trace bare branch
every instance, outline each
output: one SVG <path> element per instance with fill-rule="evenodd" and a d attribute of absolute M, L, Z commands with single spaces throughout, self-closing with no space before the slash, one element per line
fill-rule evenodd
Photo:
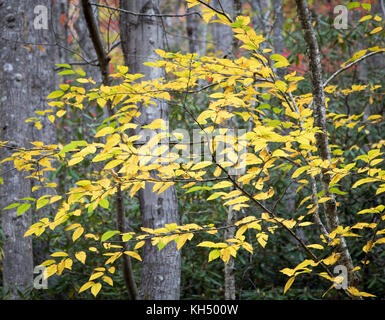
<path fill-rule="evenodd" d="M 360 58 L 348 64 L 342 68 L 333 73 L 323 84 L 323 87 L 326 87 L 328 84 L 330 82 L 337 76 L 344 71 L 348 69 L 362 61 L 374 55 L 382 53 L 385 53 L 385 51 L 375 51 L 363 56 Z"/>
<path fill-rule="evenodd" d="M 191 15 L 195 15 L 195 14 L 201 17 L 202 18 L 201 14 L 199 12 L 195 11 L 183 14 L 152 14 L 140 13 L 134 12 L 119 8 L 116 8 L 111 6 L 95 3 L 91 3 L 89 4 L 95 6 L 99 7 L 106 8 L 123 13 L 137 16 L 156 17 L 183 17 Z"/>

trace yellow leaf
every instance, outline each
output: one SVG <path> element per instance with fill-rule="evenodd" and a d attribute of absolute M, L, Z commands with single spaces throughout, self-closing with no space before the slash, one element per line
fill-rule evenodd
<path fill-rule="evenodd" d="M 262 247 L 264 248 L 266 245 L 268 239 L 268 235 L 265 233 L 263 232 L 256 234 L 257 240 Z"/>
<path fill-rule="evenodd" d="M 93 281 L 92 281 L 90 281 L 86 283 L 79 289 L 78 293 L 80 293 L 88 289 L 95 284 L 94 283 Z"/>
<path fill-rule="evenodd" d="M 251 246 L 252 245 L 246 242 L 243 242 L 242 245 L 243 248 L 252 254 L 253 254 L 253 247 Z"/>
<path fill-rule="evenodd" d="M 287 268 L 283 268 L 285 269 L 280 270 L 280 272 L 290 277 L 295 273 L 295 270 L 293 269 Z"/>
<path fill-rule="evenodd" d="M 372 297 L 376 297 L 377 296 L 364 292 L 360 292 L 357 288 L 353 287 L 349 287 L 348 286 L 347 291 L 354 296 Z"/>
<path fill-rule="evenodd" d="M 325 248 L 321 245 L 317 244 L 310 244 L 312 245 L 307 245 L 308 248 L 319 249 L 319 250 L 323 250 Z"/>
<path fill-rule="evenodd" d="M 286 283 L 284 289 L 284 293 L 283 291 L 284 295 L 287 291 L 292 285 L 295 279 L 295 276 L 294 276 L 290 278 L 289 279 Z"/>
<path fill-rule="evenodd" d="M 322 260 L 323 263 L 327 265 L 331 265 L 335 263 L 340 257 L 340 255 L 333 252 L 329 257 Z"/>
<path fill-rule="evenodd" d="M 303 172 L 310 168 L 310 166 L 306 166 L 298 168 L 292 175 L 293 180 L 294 179 L 301 175 Z"/>
<path fill-rule="evenodd" d="M 141 127 L 144 128 L 153 130 L 156 129 L 160 129 L 160 128 L 164 129 L 166 128 L 166 124 L 165 120 L 161 119 L 156 119 L 150 124 Z"/>
<path fill-rule="evenodd" d="M 332 199 L 332 197 L 323 197 L 319 199 L 318 202 L 320 204 L 328 201 Z"/>
<path fill-rule="evenodd" d="M 242 196 L 238 197 L 234 199 L 226 201 L 223 205 L 232 205 L 248 201 L 249 199 L 249 198 L 245 196 Z"/>
<path fill-rule="evenodd" d="M 102 280 L 111 286 L 113 286 L 113 280 L 108 276 L 103 276 Z"/>
<path fill-rule="evenodd" d="M 288 228 L 290 229 L 294 227 L 296 223 L 296 221 L 292 219 L 290 220 L 286 220 L 282 221 L 282 224 Z"/>
<path fill-rule="evenodd" d="M 370 34 L 374 34 L 380 32 L 383 28 L 382 27 L 378 27 L 374 29 L 370 32 Z"/>
<path fill-rule="evenodd" d="M 60 118 L 66 114 L 68 112 L 65 110 L 59 110 L 56 114 L 56 116 Z"/>
<path fill-rule="evenodd" d="M 61 196 L 57 196 L 59 195 L 51 197 L 50 201 L 50 205 L 51 204 L 61 199 L 63 197 Z"/>
<path fill-rule="evenodd" d="M 225 243 L 216 243 L 208 241 L 204 241 L 200 243 L 197 246 L 213 248 L 226 248 L 228 245 Z"/>
<path fill-rule="evenodd" d="M 186 233 L 182 235 L 181 235 L 178 240 L 177 243 L 177 250 L 180 250 L 187 240 L 191 240 L 194 235 L 193 233 Z"/>
<path fill-rule="evenodd" d="M 86 257 L 86 253 L 84 251 L 80 251 L 76 253 L 75 254 L 76 259 L 80 261 L 81 263 L 85 264 Z"/>
<path fill-rule="evenodd" d="M 112 274 L 114 274 L 116 269 L 116 268 L 112 266 L 112 267 L 109 268 L 108 271 L 109 272 Z"/>
<path fill-rule="evenodd" d="M 107 126 L 109 127 L 105 127 L 98 131 L 96 135 L 94 136 L 97 137 L 101 137 L 114 132 L 115 130 L 114 128 Z"/>
<path fill-rule="evenodd" d="M 274 65 L 273 67 L 277 68 L 284 67 L 290 65 L 290 64 L 287 59 L 283 56 L 278 54 L 275 54 L 271 55 L 270 59 L 274 61 L 277 61 Z"/>
<path fill-rule="evenodd" d="M 91 289 L 91 293 L 96 297 L 102 287 L 103 286 L 99 283 L 95 283 L 97 284 L 92 285 Z"/>
<path fill-rule="evenodd" d="M 48 118 L 51 123 L 54 123 L 55 119 L 55 116 L 53 115 L 49 115 Z"/>
<path fill-rule="evenodd" d="M 55 264 L 48 266 L 45 270 L 43 274 L 43 278 L 46 279 L 48 278 L 57 272 L 57 270 L 58 266 Z"/>
<path fill-rule="evenodd" d="M 139 254 L 133 251 L 125 251 L 124 254 L 128 255 L 140 261 L 142 261 L 142 260 Z"/>
<path fill-rule="evenodd" d="M 198 170 L 208 166 L 212 164 L 212 162 L 210 161 L 202 161 L 204 162 L 200 162 L 194 165 L 191 169 L 192 170 Z"/>
<path fill-rule="evenodd" d="M 113 168 L 117 166 L 123 162 L 124 162 L 124 160 L 114 159 L 107 163 L 103 170 L 108 170 Z"/>
<path fill-rule="evenodd" d="M 100 277 L 105 273 L 103 272 L 95 272 L 97 273 L 93 273 L 90 277 L 89 279 L 90 281 L 96 279 Z"/>
<path fill-rule="evenodd" d="M 134 250 L 136 250 L 142 247 L 145 243 L 145 241 L 141 241 L 139 242 L 135 245 Z"/>
<path fill-rule="evenodd" d="M 225 188 L 233 186 L 233 183 L 229 181 L 224 181 L 220 182 L 216 184 L 212 187 L 212 189 L 216 189 Z"/>
<path fill-rule="evenodd" d="M 75 157 L 68 161 L 68 166 L 72 166 L 80 162 L 85 158 L 82 157 Z"/>
<path fill-rule="evenodd" d="M 64 257 L 68 256 L 68 254 L 64 252 L 54 252 L 56 253 L 52 253 L 51 256 L 54 257 Z"/>
<path fill-rule="evenodd" d="M 220 256 L 223 261 L 227 264 L 230 258 L 230 252 L 229 248 L 225 248 L 227 249 L 222 249 L 220 252 L 221 255 Z"/>
<path fill-rule="evenodd" d="M 83 233 L 84 231 L 84 228 L 82 227 L 78 227 L 74 232 L 72 236 L 72 239 L 74 243 Z"/>

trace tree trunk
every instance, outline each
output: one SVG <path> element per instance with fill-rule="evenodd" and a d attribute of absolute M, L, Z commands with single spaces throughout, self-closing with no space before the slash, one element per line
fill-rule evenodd
<path fill-rule="evenodd" d="M 190 53 L 198 53 L 198 56 L 201 56 L 201 51 L 200 40 L 206 40 L 204 39 L 200 39 L 200 29 L 199 31 L 201 18 L 196 14 L 191 14 L 193 15 L 187 15 L 186 18 L 186 29 L 188 38 L 189 50 Z M 188 8 L 187 3 L 185 4 L 186 12 L 186 13 L 190 13 L 196 11 L 199 7 Z"/>
<path fill-rule="evenodd" d="M 322 68 L 320 58 L 320 52 L 318 44 L 312 25 L 308 5 L 306 0 L 296 0 L 297 10 L 303 31 L 308 51 L 309 65 L 311 76 L 314 108 L 315 126 L 319 127 L 321 131 L 316 133 L 316 143 L 319 155 L 324 160 L 328 160 L 331 164 L 331 158 L 328 141 L 326 122 L 326 117 L 325 94 L 323 90 Z M 339 221 L 336 203 L 333 194 L 329 192 L 329 188 L 330 178 L 324 169 L 321 175 L 321 181 L 325 192 L 324 197 L 330 197 L 331 199 L 325 203 L 325 212 L 328 231 L 330 232 L 336 229 L 339 225 Z M 349 285 L 354 285 L 356 280 L 352 271 L 353 267 L 352 261 L 345 239 L 341 237 L 341 243 L 337 247 L 337 252 L 341 255 L 340 262 L 347 268 L 349 275 Z"/>
<path fill-rule="evenodd" d="M 82 52 L 82 56 L 86 57 L 88 61 L 93 62 L 93 65 L 87 63 L 83 68 L 87 75 L 87 77 L 91 77 L 95 82 L 100 83 L 102 82 L 101 72 L 99 66 L 96 65 L 97 61 L 98 61 L 94 46 L 90 36 L 84 16 L 84 10 L 82 6 L 80 6 L 80 13 L 78 18 L 74 24 L 74 27 L 79 38 L 79 46 Z M 99 20 L 98 8 L 99 7 L 95 6 L 91 8 L 96 22 Z M 92 2 L 98 3 L 98 1 L 94 1 Z M 98 27 L 98 23 L 96 26 Z"/>
<path fill-rule="evenodd" d="M 46 98 L 49 93 L 55 90 L 57 83 L 56 75 L 53 64 L 58 63 L 55 58 L 58 54 L 58 47 L 54 45 L 43 45 L 41 50 L 34 46 L 29 65 L 29 83 L 30 91 L 28 104 L 31 111 L 43 111 L 48 109 L 52 109 L 47 103 Z M 30 136 L 26 138 L 30 141 L 41 141 L 46 145 L 57 144 L 57 138 L 55 125 L 49 121 L 47 115 L 41 116 L 34 114 L 34 116 L 37 116 L 42 126 L 41 130 L 33 129 Z M 48 247 L 48 243 L 43 242 L 39 239 L 35 239 L 33 242 L 34 266 L 38 265 L 46 259 L 46 252 Z M 48 23 L 48 30 L 33 30 L 32 32 L 37 34 L 35 42 L 51 44 L 55 44 L 55 39 L 54 34 L 50 29 L 52 26 Z M 44 217 L 48 217 L 52 206 L 46 206 L 38 211 L 32 211 L 32 224 Z M 49 182 L 48 179 L 50 172 L 46 172 L 37 180 L 31 179 L 31 189 L 35 186 L 41 186 Z M 40 188 L 32 193 L 32 196 L 37 199 L 49 192 L 48 188 Z M 36 5 L 45 5 L 48 9 L 48 16 L 51 10 L 52 1 L 47 0 L 45 1 L 34 1 L 32 8 Z M 29 12 L 34 10 L 28 9 Z"/>
<path fill-rule="evenodd" d="M 160 69 L 153 69 L 143 65 L 143 62 L 156 60 L 158 57 L 154 50 L 163 47 L 164 35 L 161 18 L 156 17 L 121 14 L 120 19 L 122 46 L 126 63 L 129 67 L 131 73 L 144 73 L 146 80 L 164 77 L 164 71 Z M 149 242 L 144 246 L 143 255 L 141 285 L 140 295 L 142 299 L 166 300 L 171 299 L 179 299 L 180 291 L 181 256 L 174 243 L 170 243 L 160 251 Z M 176 189 L 172 186 L 160 194 L 152 192 L 153 183 L 146 183 L 145 188 L 139 192 L 140 207 L 143 227 L 152 228 L 159 228 L 170 223 L 179 223 L 178 203 Z M 155 119 L 161 118 L 168 122 L 168 104 L 164 101 L 159 101 L 156 106 L 139 106 L 140 116 L 137 122 L 143 125 L 151 123 Z M 137 0 L 133 1 L 121 0 L 120 7 L 126 10 L 149 14 L 154 13 L 159 14 L 159 0 Z M 139 132 L 144 136 L 156 135 L 156 130 L 149 132 Z"/>
<path fill-rule="evenodd" d="M 283 34 L 283 25 L 284 21 L 283 8 L 283 1 L 281 0 L 274 0 L 273 2 L 272 0 L 273 8 L 273 41 L 274 51 L 279 54 L 282 54 L 285 48 L 285 46 Z"/>
<path fill-rule="evenodd" d="M 2 69 L 0 73 L 0 88 L 1 94 L 0 123 L 1 135 L 0 140 L 5 141 L 16 147 L 30 147 L 27 142 L 31 139 L 31 127 L 24 122 L 38 108 L 44 109 L 44 99 L 51 88 L 45 85 L 53 86 L 53 65 L 50 59 L 52 48 L 43 44 L 51 43 L 49 18 L 50 6 L 51 1 L 46 0 L 16 1 L 0 1 L 0 14 L 4 19 L 1 26 L 0 51 L 0 61 L 2 61 Z M 33 264 L 32 241 L 30 237 L 25 238 L 24 234 L 31 224 L 31 210 L 17 217 L 16 209 L 2 211 L 2 230 L 4 234 L 3 245 L 4 254 L 3 265 L 3 285 L 9 299 L 24 299 L 23 293 L 33 285 Z M 20 199 L 31 195 L 31 185 L 25 181 L 25 174 L 16 170 L 11 162 L 7 162 L 1 165 L 1 173 L 3 180 L 0 196 L 0 209 Z M 14 150 L 2 149 L 3 158 L 9 157 Z M 43 126 L 48 125 L 44 121 Z"/>
<path fill-rule="evenodd" d="M 224 56 L 232 54 L 233 48 L 232 43 L 233 45 L 233 32 L 231 27 L 220 23 L 211 23 L 212 33 L 212 39 L 215 44 L 216 51 L 221 51 L 221 55 Z M 234 7 L 234 0 L 214 0 L 212 3 L 213 7 L 228 14 L 233 19 Z"/>

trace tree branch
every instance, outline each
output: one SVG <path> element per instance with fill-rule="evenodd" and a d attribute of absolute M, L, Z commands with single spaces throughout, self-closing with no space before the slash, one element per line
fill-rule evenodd
<path fill-rule="evenodd" d="M 312 24 L 308 6 L 307 0 L 296 0 L 297 12 L 304 34 L 305 41 L 308 49 L 309 65 L 311 76 L 312 89 L 314 105 L 314 125 L 321 129 L 316 134 L 316 143 L 319 154 L 322 159 L 331 162 L 331 158 L 327 133 L 326 120 L 326 114 L 325 93 L 323 87 L 321 59 L 319 47 Z M 330 176 L 324 169 L 321 174 L 321 180 L 323 187 L 325 196 L 331 198 L 325 204 L 325 211 L 327 226 L 331 231 L 336 229 L 339 225 L 336 201 L 333 194 L 329 192 Z M 339 246 L 337 244 L 337 250 L 341 255 L 341 263 L 347 268 L 349 281 L 353 286 L 357 279 L 353 272 L 353 264 L 345 239 L 341 237 Z"/>
<path fill-rule="evenodd" d="M 356 64 L 374 55 L 382 53 L 385 53 L 385 51 L 375 51 L 363 56 L 360 58 L 348 64 L 342 68 L 333 73 L 323 84 L 323 87 L 325 87 L 337 76 L 344 71 L 350 68 Z"/>
<path fill-rule="evenodd" d="M 90 3 L 90 5 L 91 5 L 99 7 L 106 8 L 123 13 L 137 16 L 156 17 L 183 17 L 196 14 L 202 18 L 201 14 L 199 12 L 195 11 L 183 14 L 153 14 L 139 13 L 130 11 L 123 9 L 110 6 L 96 3 Z"/>
<path fill-rule="evenodd" d="M 100 69 L 102 74 L 102 78 L 103 84 L 107 86 L 110 84 L 109 73 L 108 69 L 109 65 L 110 58 L 107 54 L 103 46 L 102 40 L 93 14 L 91 5 L 88 0 L 82 0 L 81 3 L 83 10 L 84 16 L 89 33 L 96 52 L 99 64 Z"/>

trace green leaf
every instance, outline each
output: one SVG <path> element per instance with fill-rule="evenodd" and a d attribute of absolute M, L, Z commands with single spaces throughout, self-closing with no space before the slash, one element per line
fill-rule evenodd
<path fill-rule="evenodd" d="M 347 5 L 347 9 L 350 9 L 348 10 L 360 7 L 361 3 L 360 5 L 360 2 L 354 1 L 355 2 L 351 2 Z"/>
<path fill-rule="evenodd" d="M 114 231 L 108 231 L 103 234 L 101 238 L 102 243 L 103 242 L 109 239 L 115 235 L 120 233 L 121 232 L 116 230 Z"/>
<path fill-rule="evenodd" d="M 69 64 L 65 63 L 55 63 L 55 67 L 56 66 L 60 68 L 64 68 L 71 69 L 71 66 Z"/>
<path fill-rule="evenodd" d="M 31 201 L 35 202 L 37 200 L 34 198 L 30 197 L 27 197 L 19 199 L 20 200 Z"/>
<path fill-rule="evenodd" d="M 17 210 L 17 214 L 18 216 L 26 212 L 31 206 L 31 204 L 29 203 L 24 203 L 20 205 Z"/>
<path fill-rule="evenodd" d="M 72 142 L 64 146 L 60 152 L 57 154 L 61 156 L 64 155 L 65 155 L 65 153 L 73 150 L 80 146 L 86 146 L 89 144 L 85 141 L 72 141 Z"/>
<path fill-rule="evenodd" d="M 204 190 L 211 190 L 211 188 L 210 187 L 202 186 L 195 186 L 191 188 L 187 191 L 186 192 L 186 193 L 190 193 L 195 191 Z"/>
<path fill-rule="evenodd" d="M 343 195 L 347 194 L 347 192 L 344 192 L 340 190 L 337 188 L 331 188 L 330 187 L 329 192 L 336 194 Z"/>
<path fill-rule="evenodd" d="M 71 69 L 71 66 L 68 64 L 55 64 L 55 66 L 63 68 Z"/>
<path fill-rule="evenodd" d="M 76 73 L 72 70 L 65 70 L 60 72 L 59 71 L 58 75 L 71 75 Z"/>
<path fill-rule="evenodd" d="M 5 210 L 6 210 L 14 208 L 19 206 L 21 204 L 19 203 L 14 203 L 12 204 L 11 204 L 7 206 L 4 208 L 2 209 Z"/>
<path fill-rule="evenodd" d="M 99 201 L 99 205 L 104 208 L 107 209 L 109 208 L 109 201 L 107 199 L 103 199 Z"/>
<path fill-rule="evenodd" d="M 371 9 L 371 4 L 369 3 L 361 3 L 361 7 L 368 11 L 372 10 Z"/>
<path fill-rule="evenodd" d="M 86 73 L 81 69 L 79 69 L 75 71 L 81 76 L 84 77 L 86 76 Z"/>

